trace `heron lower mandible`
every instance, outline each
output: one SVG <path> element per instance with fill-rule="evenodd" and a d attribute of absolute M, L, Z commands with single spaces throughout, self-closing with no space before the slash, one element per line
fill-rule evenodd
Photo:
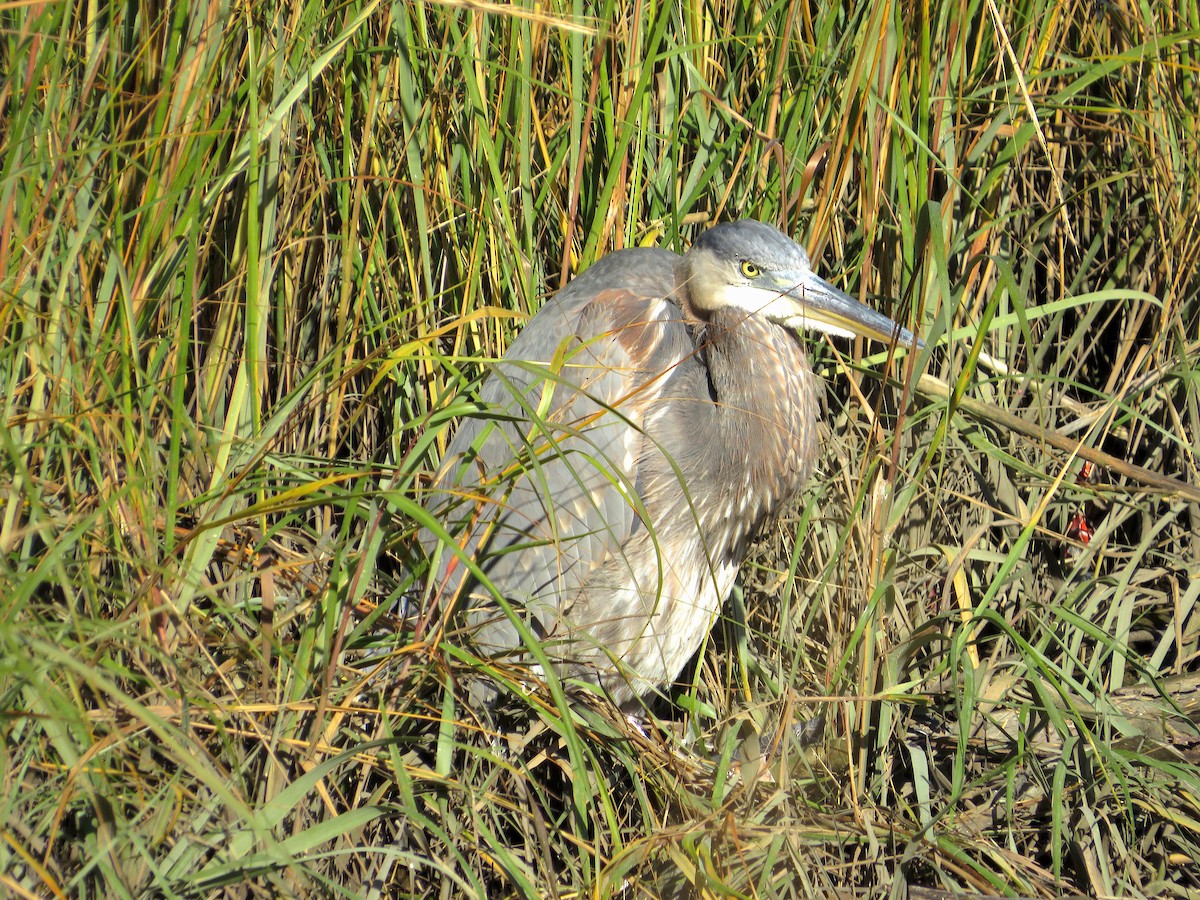
<path fill-rule="evenodd" d="M 481 386 L 486 414 L 464 419 L 450 444 L 427 506 L 459 541 L 461 552 L 443 547 L 430 583 L 444 603 L 458 597 L 481 652 L 529 660 L 518 630 L 491 592 L 500 594 L 538 640 L 560 674 L 598 681 L 615 703 L 625 705 L 676 678 L 710 631 L 754 536 L 798 494 L 816 463 L 820 388 L 798 334 L 806 330 L 918 345 L 913 334 L 814 275 L 806 251 L 780 231 L 758 221 L 743 221 L 713 226 L 682 257 L 658 248 L 611 252 L 569 283 L 531 319 Z M 439 542 L 427 531 L 421 539 L 431 553 Z M 484 578 L 472 575 L 463 557 L 474 560 Z"/>

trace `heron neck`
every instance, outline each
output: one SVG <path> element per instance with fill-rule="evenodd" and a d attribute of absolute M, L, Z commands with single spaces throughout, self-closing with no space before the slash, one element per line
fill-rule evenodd
<path fill-rule="evenodd" d="M 721 442 L 719 476 L 727 481 L 723 489 L 746 492 L 759 523 L 797 495 L 812 469 L 817 454 L 818 384 L 797 334 L 766 319 L 737 310 L 719 310 L 711 312 L 701 340 L 713 403 L 703 440 L 711 443 L 715 434 Z"/>

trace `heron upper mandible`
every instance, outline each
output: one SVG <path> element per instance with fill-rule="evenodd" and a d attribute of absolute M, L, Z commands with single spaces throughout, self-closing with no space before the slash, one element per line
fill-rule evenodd
<path fill-rule="evenodd" d="M 590 678 L 623 707 L 676 678 L 704 640 L 731 589 L 750 542 L 800 491 L 816 463 L 820 384 L 810 366 L 798 333 L 811 329 L 844 336 L 861 335 L 912 347 L 915 335 L 814 275 L 806 251 L 774 227 L 752 220 L 712 226 L 683 257 L 658 248 L 613 251 L 575 278 L 531 319 L 480 387 L 487 414 L 464 419 L 450 443 L 428 504 L 487 579 L 478 579 L 452 548 L 443 548 L 431 584 L 443 602 L 458 597 L 481 652 L 529 660 L 518 631 L 491 591 L 496 591 L 525 622 L 561 675 Z M 439 542 L 427 531 L 421 539 L 431 553 Z"/>

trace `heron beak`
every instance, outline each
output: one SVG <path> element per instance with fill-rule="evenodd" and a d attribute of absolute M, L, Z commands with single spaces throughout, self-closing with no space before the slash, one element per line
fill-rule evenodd
<path fill-rule="evenodd" d="M 879 312 L 866 306 L 809 271 L 779 274 L 778 281 L 780 292 L 788 297 L 797 308 L 794 314 L 782 321 L 785 326 L 798 330 L 815 330 L 834 335 L 848 337 L 863 336 L 887 343 L 895 341 L 898 345 L 923 349 L 926 344 L 910 331 Z"/>

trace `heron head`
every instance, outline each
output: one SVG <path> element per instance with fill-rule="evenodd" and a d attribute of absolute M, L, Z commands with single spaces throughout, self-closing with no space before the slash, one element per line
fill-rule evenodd
<path fill-rule="evenodd" d="M 737 309 L 766 318 L 793 330 L 813 330 L 844 337 L 863 336 L 907 346 L 925 346 L 908 330 L 815 275 L 805 249 L 773 227 L 752 219 L 715 225 L 700 236 L 683 260 L 683 278 L 689 303 L 694 313 L 702 319 L 721 309 Z"/>

